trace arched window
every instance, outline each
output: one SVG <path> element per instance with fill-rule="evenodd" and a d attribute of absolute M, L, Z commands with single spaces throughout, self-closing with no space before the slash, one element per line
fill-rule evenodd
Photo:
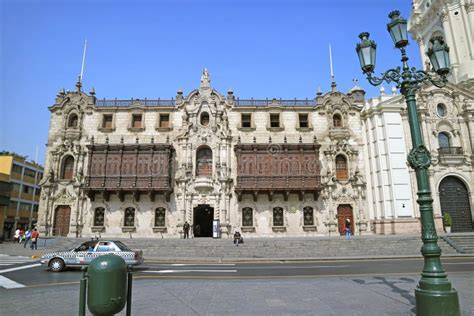
<path fill-rule="evenodd" d="M 448 134 L 444 132 L 442 132 L 438 134 L 438 138 L 439 148 L 447 148 L 451 147 L 450 144 L 450 139 Z"/>
<path fill-rule="evenodd" d="M 345 180 L 348 179 L 348 169 L 347 160 L 343 155 L 339 155 L 337 156 L 336 157 L 336 178 L 339 179 Z"/>
<path fill-rule="evenodd" d="M 78 124 L 78 118 L 77 114 L 73 113 L 69 115 L 67 127 L 70 128 L 77 128 Z"/>
<path fill-rule="evenodd" d="M 283 210 L 281 207 L 274 207 L 273 210 L 273 226 L 282 226 L 284 225 Z"/>
<path fill-rule="evenodd" d="M 334 114 L 333 117 L 333 127 L 338 128 L 338 127 L 342 127 L 342 119 L 340 114 Z"/>
<path fill-rule="evenodd" d="M 199 176 L 210 176 L 212 173 L 212 150 L 208 147 L 201 147 L 197 152 L 196 157 L 196 175 Z"/>
<path fill-rule="evenodd" d="M 104 226 L 105 213 L 105 209 L 103 207 L 99 207 L 95 209 L 94 214 L 94 226 Z"/>
<path fill-rule="evenodd" d="M 165 221 L 166 217 L 166 212 L 165 208 L 161 207 L 155 209 L 155 227 L 165 227 L 166 225 Z"/>
<path fill-rule="evenodd" d="M 134 227 L 135 223 L 135 209 L 130 207 L 125 209 L 124 226 L 127 227 Z"/>
<path fill-rule="evenodd" d="M 206 126 L 209 124 L 209 113 L 205 112 L 204 111 L 201 115 L 200 119 L 201 125 Z"/>
<path fill-rule="evenodd" d="M 253 212 L 252 208 L 248 207 L 246 207 L 242 209 L 242 226 L 248 226 L 252 227 L 253 225 Z"/>
<path fill-rule="evenodd" d="M 304 224 L 304 226 L 314 226 L 314 217 L 313 208 L 308 206 L 303 208 Z"/>
<path fill-rule="evenodd" d="M 73 176 L 74 166 L 74 159 L 72 156 L 68 156 L 64 159 L 61 173 L 61 179 L 67 180 L 71 180 Z"/>
<path fill-rule="evenodd" d="M 445 117 L 446 117 L 447 113 L 446 105 L 442 103 L 438 103 L 440 104 L 437 104 L 437 112 L 438 116 L 442 118 Z"/>

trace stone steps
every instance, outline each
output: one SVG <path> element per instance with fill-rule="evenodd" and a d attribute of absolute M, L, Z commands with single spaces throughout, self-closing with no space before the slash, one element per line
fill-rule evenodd
<path fill-rule="evenodd" d="M 349 242 L 342 237 L 327 238 L 260 238 L 262 239 L 252 238 L 245 239 L 245 243 L 238 247 L 234 246 L 231 239 L 214 239 L 210 238 L 180 239 L 119 239 L 132 249 L 143 251 L 145 259 L 173 258 L 178 259 L 206 258 L 210 259 L 229 258 L 259 258 L 263 259 L 292 258 L 321 258 L 344 257 L 363 257 L 370 256 L 374 257 L 393 256 L 419 256 L 422 243 L 419 236 L 374 236 L 353 237 Z M 57 238 L 55 245 L 60 245 L 64 248 L 72 248 L 86 239 Z M 439 243 L 443 254 L 457 254 L 456 249 L 440 238 Z"/>

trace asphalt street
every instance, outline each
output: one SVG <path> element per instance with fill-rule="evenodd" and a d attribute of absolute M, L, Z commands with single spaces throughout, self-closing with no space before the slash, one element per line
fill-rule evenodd
<path fill-rule="evenodd" d="M 153 278 L 201 278 L 214 279 L 223 278 L 228 279 L 287 278 L 335 276 L 354 276 L 383 275 L 387 274 L 420 275 L 424 262 L 420 259 L 397 259 L 395 260 L 345 260 L 302 262 L 298 263 L 292 262 L 282 262 L 235 264 L 228 263 L 222 264 L 189 264 L 162 264 L 158 262 L 147 262 L 134 268 L 134 278 L 140 279 Z M 54 284 L 67 284 L 78 282 L 82 275 L 79 268 L 71 268 L 59 273 L 50 272 L 47 267 L 39 265 L 37 260 L 30 260 L 25 262 L 13 264 L 11 268 L 3 266 L 0 270 L 0 275 L 23 286 L 46 286 Z M 443 266 L 448 274 L 457 273 L 474 273 L 474 258 L 470 257 L 463 258 L 443 258 Z"/>

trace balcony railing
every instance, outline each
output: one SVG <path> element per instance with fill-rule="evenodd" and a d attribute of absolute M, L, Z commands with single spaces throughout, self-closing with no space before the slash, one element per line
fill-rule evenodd
<path fill-rule="evenodd" d="M 161 99 L 157 99 L 153 100 L 144 98 L 146 99 L 139 100 L 141 99 L 130 99 L 126 100 L 114 99 L 98 99 L 96 102 L 96 106 L 101 107 L 127 107 L 133 104 L 138 104 L 144 106 L 150 107 L 167 106 L 175 106 L 175 100 L 172 98 L 171 100 Z"/>
<path fill-rule="evenodd" d="M 254 98 L 248 99 L 241 99 L 237 98 L 235 101 L 236 106 L 251 106 L 260 107 L 273 105 L 278 106 L 314 106 L 315 104 L 314 99 L 289 99 L 285 100 L 281 99 L 252 99 Z"/>
<path fill-rule="evenodd" d="M 445 147 L 441 148 L 438 148 L 438 153 L 440 156 L 449 155 L 463 155 L 463 151 L 462 147 Z"/>

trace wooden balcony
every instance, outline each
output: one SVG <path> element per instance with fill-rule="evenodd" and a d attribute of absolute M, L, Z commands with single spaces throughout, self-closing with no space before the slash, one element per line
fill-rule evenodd
<path fill-rule="evenodd" d="M 123 201 L 126 194 L 133 194 L 135 200 L 138 201 L 143 193 L 148 195 L 153 202 L 156 194 L 164 194 L 167 199 L 172 191 L 170 165 L 173 152 L 173 146 L 165 144 L 142 144 L 127 145 L 123 144 L 115 145 L 101 144 L 88 146 L 89 152 L 89 164 L 87 168 L 88 172 L 82 188 L 92 200 L 98 192 L 101 194 L 105 200 L 109 200 L 110 194 L 117 194 L 120 200 Z"/>
<path fill-rule="evenodd" d="M 321 184 L 319 158 L 319 144 L 301 144 L 240 144 L 235 147 L 238 167 L 235 191 L 240 200 L 243 193 L 253 194 L 254 200 L 256 200 L 259 193 L 267 193 L 270 201 L 275 193 L 282 193 L 286 201 L 290 193 L 297 193 L 302 200 L 305 193 L 313 193 L 316 199 L 321 189 Z"/>

